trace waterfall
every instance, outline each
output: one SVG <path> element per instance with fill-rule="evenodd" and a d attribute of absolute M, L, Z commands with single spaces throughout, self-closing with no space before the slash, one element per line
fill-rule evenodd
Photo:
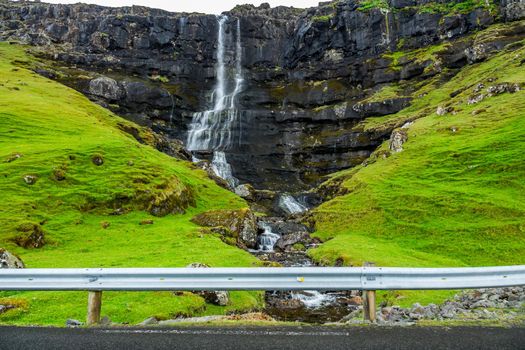
<path fill-rule="evenodd" d="M 179 20 L 179 34 L 182 35 L 185 33 L 185 27 L 187 22 L 187 18 L 185 17 L 180 17 Z"/>
<path fill-rule="evenodd" d="M 226 151 L 230 149 L 235 142 L 235 137 L 239 138 L 240 133 L 236 134 L 234 129 L 240 125 L 240 113 L 237 107 L 237 98 L 243 87 L 244 80 L 242 72 L 242 51 L 240 25 L 239 18 L 237 22 L 237 27 L 235 51 L 235 65 L 233 69 L 233 83 L 229 79 L 233 67 L 227 67 L 225 59 L 226 45 L 226 35 L 225 24 L 229 17 L 221 15 L 218 19 L 218 37 L 216 59 L 216 85 L 212 94 L 213 104 L 213 109 L 201 112 L 194 113 L 187 137 L 187 148 L 191 151 L 214 151 L 212 168 L 216 174 L 226 180 L 231 186 L 235 186 L 239 181 L 233 176 L 231 167 L 227 160 Z M 233 89 L 230 93 L 227 88 L 233 84 Z"/>
<path fill-rule="evenodd" d="M 212 169 L 215 174 L 228 182 L 229 186 L 234 189 L 238 184 L 238 180 L 233 176 L 232 169 L 231 165 L 227 162 L 225 153 L 221 151 L 215 151 L 212 162 Z"/>
<path fill-rule="evenodd" d="M 289 194 L 284 193 L 286 194 L 281 194 L 279 200 L 279 207 L 283 209 L 285 211 L 290 214 L 302 213 L 308 210 L 308 208 L 297 201 L 294 197 Z"/>
<path fill-rule="evenodd" d="M 269 224 L 262 222 L 261 221 L 260 226 L 264 231 L 259 237 L 258 248 L 259 251 L 264 251 L 273 252 L 275 244 L 279 240 L 280 236 L 272 231 L 272 229 Z"/>

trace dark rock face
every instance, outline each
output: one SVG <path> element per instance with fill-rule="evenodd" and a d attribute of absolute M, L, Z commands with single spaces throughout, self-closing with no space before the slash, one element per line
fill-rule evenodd
<path fill-rule="evenodd" d="M 233 131 L 236 143 L 228 149 L 227 157 L 236 178 L 255 187 L 289 191 L 300 190 L 319 181 L 320 176 L 362 163 L 380 143 L 389 138 L 392 130 L 367 131 L 355 126 L 365 118 L 395 113 L 410 104 L 411 98 L 368 99 L 384 85 L 405 80 L 422 80 L 436 75 L 444 68 L 452 70 L 487 58 L 489 53 L 502 48 L 508 41 L 500 39 L 478 46 L 467 40 L 459 41 L 443 52 L 438 66 L 432 61 L 407 60 L 398 62 L 399 69 L 392 69 L 392 59 L 385 54 L 402 50 L 412 50 L 458 38 L 485 27 L 500 19 L 508 21 L 525 18 L 524 0 L 501 0 L 494 8 L 479 7 L 465 13 L 443 13 L 419 10 L 428 0 L 388 0 L 386 8 L 363 10 L 357 0 L 327 2 L 307 10 L 277 7 L 242 5 L 227 13 L 225 40 L 225 62 L 228 68 L 235 65 L 235 41 L 237 17 L 240 21 L 244 86 L 239 98 L 240 121 Z M 211 108 L 211 92 L 216 82 L 215 74 L 218 22 L 216 16 L 175 13 L 141 7 L 111 8 L 89 5 L 52 5 L 40 3 L 10 3 L 0 2 L 0 40 L 19 40 L 43 47 L 46 57 L 66 63 L 80 71 L 54 77 L 84 93 L 97 102 L 127 118 L 174 139 L 185 140 L 193 113 Z M 508 36 L 524 36 L 523 31 Z M 443 0 L 434 3 L 451 3 Z"/>

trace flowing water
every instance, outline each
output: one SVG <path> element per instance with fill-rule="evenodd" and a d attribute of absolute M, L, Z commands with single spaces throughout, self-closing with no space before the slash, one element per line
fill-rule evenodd
<path fill-rule="evenodd" d="M 227 181 L 233 190 L 240 182 L 234 176 L 232 168 L 228 161 L 228 151 L 241 142 L 242 131 L 241 126 L 241 119 L 242 115 L 238 107 L 238 97 L 243 89 L 244 80 L 242 68 L 242 49 L 240 23 L 237 19 L 236 31 L 227 31 L 226 24 L 231 23 L 227 16 L 219 16 L 218 21 L 217 46 L 215 71 L 216 77 L 216 84 L 211 96 L 212 109 L 194 113 L 187 137 L 186 147 L 193 153 L 193 159 L 199 162 L 198 155 L 213 152 L 211 167 L 215 174 Z M 341 318 L 349 312 L 346 306 L 337 302 L 344 296 L 337 292 L 331 293 L 312 291 L 300 292 L 270 292 L 266 294 L 268 306 L 266 310 L 269 314 L 278 319 L 317 322 L 335 321 Z M 276 252 L 274 248 L 281 237 L 281 233 L 275 233 L 270 223 L 260 219 L 259 226 L 262 232 L 259 236 L 257 250 L 250 251 L 263 260 L 278 262 L 284 266 L 309 266 L 313 264 L 306 253 L 297 251 Z M 279 207 L 287 214 L 297 214 L 309 210 L 292 195 L 284 193 L 279 196 Z M 185 22 L 181 19 L 181 26 Z"/>
<path fill-rule="evenodd" d="M 273 232 L 271 226 L 267 223 L 261 221 L 260 226 L 264 231 L 258 238 L 258 251 L 270 252 L 274 252 L 274 246 L 281 236 Z"/>
<path fill-rule="evenodd" d="M 279 207 L 283 209 L 286 213 L 291 214 L 296 214 L 304 212 L 308 210 L 308 208 L 302 204 L 297 201 L 292 195 L 284 193 L 280 195 L 279 202 Z"/>
<path fill-rule="evenodd" d="M 214 151 L 212 167 L 216 175 L 224 179 L 234 188 L 239 182 L 233 175 L 232 169 L 227 160 L 227 152 L 236 142 L 240 143 L 241 114 L 237 106 L 238 95 L 242 91 L 244 81 L 242 69 L 242 50 L 240 26 L 241 21 L 237 20 L 235 40 L 235 66 L 229 67 L 226 62 L 227 42 L 232 40 L 226 33 L 227 16 L 219 16 L 218 25 L 216 62 L 216 85 L 212 94 L 213 109 L 195 113 L 189 128 L 186 145 L 189 151 Z"/>

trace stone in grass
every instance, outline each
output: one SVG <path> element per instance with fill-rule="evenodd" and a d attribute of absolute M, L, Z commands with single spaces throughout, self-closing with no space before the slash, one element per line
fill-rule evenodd
<path fill-rule="evenodd" d="M 154 221 L 150 219 L 145 220 L 140 221 L 139 225 L 140 224 L 141 225 L 150 225 L 154 224 Z"/>
<path fill-rule="evenodd" d="M 23 178 L 24 182 L 29 185 L 33 185 L 37 182 L 38 178 L 36 175 L 32 175 L 28 174 L 29 175 L 24 175 Z"/>
<path fill-rule="evenodd" d="M 14 161 L 22 157 L 22 154 L 20 153 L 14 153 L 8 157 L 5 161 L 7 163 L 13 162 Z"/>
<path fill-rule="evenodd" d="M 66 179 L 66 173 L 64 169 L 60 169 L 54 169 L 53 174 L 54 179 L 57 181 L 62 181 Z"/>
<path fill-rule="evenodd" d="M 102 155 L 98 154 L 93 154 L 91 158 L 93 164 L 97 165 L 95 166 L 100 166 L 104 164 L 104 159 Z"/>
<path fill-rule="evenodd" d="M 102 221 L 101 223 L 101 227 L 104 229 L 108 229 L 106 228 L 110 227 L 110 223 L 107 221 Z"/>
<path fill-rule="evenodd" d="M 403 151 L 403 145 L 408 139 L 408 133 L 405 131 L 407 130 L 399 129 L 398 130 L 394 130 L 391 135 L 389 142 L 389 147 L 391 151 L 395 152 L 399 152 Z"/>
<path fill-rule="evenodd" d="M 31 223 L 25 223 L 20 225 L 17 230 L 20 234 L 14 238 L 14 242 L 19 246 L 25 248 L 42 248 L 45 244 L 45 234 L 40 225 Z"/>
<path fill-rule="evenodd" d="M 0 268 L 25 268 L 25 266 L 21 259 L 13 254 L 2 248 L 0 248 Z"/>
<path fill-rule="evenodd" d="M 66 327 L 78 327 L 83 326 L 83 324 L 82 322 L 75 319 L 67 319 L 66 322 Z"/>

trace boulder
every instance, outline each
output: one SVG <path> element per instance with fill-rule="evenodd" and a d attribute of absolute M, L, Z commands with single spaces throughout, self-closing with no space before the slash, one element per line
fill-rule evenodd
<path fill-rule="evenodd" d="M 21 259 L 13 254 L 2 248 L 0 248 L 0 268 L 25 268 L 25 266 Z"/>
<path fill-rule="evenodd" d="M 395 152 L 399 152 L 403 151 L 403 145 L 408 139 L 408 134 L 406 130 L 402 129 L 397 129 L 392 132 L 389 142 L 389 147 L 391 151 Z"/>
<path fill-rule="evenodd" d="M 237 186 L 235 189 L 235 193 L 239 196 L 247 200 L 253 201 L 255 198 L 255 189 L 249 184 L 244 184 Z"/>
<path fill-rule="evenodd" d="M 124 97 L 124 92 L 119 85 L 116 80 L 106 77 L 100 77 L 90 81 L 89 86 L 89 93 L 92 95 L 103 98 L 109 101 L 115 101 L 119 100 Z"/>
<path fill-rule="evenodd" d="M 310 237 L 308 233 L 306 232 L 293 232 L 281 237 L 275 244 L 275 248 L 282 249 L 280 250 L 285 250 L 289 247 L 297 243 L 304 243 L 307 241 L 309 241 Z"/>
<path fill-rule="evenodd" d="M 236 238 L 239 245 L 243 245 L 249 248 L 256 248 L 257 242 L 258 230 L 256 218 L 252 211 L 248 209 L 241 209 L 239 210 L 217 210 L 205 212 L 194 217 L 193 217 L 191 221 L 201 226 L 208 227 L 222 227 L 227 229 L 232 236 Z"/>

